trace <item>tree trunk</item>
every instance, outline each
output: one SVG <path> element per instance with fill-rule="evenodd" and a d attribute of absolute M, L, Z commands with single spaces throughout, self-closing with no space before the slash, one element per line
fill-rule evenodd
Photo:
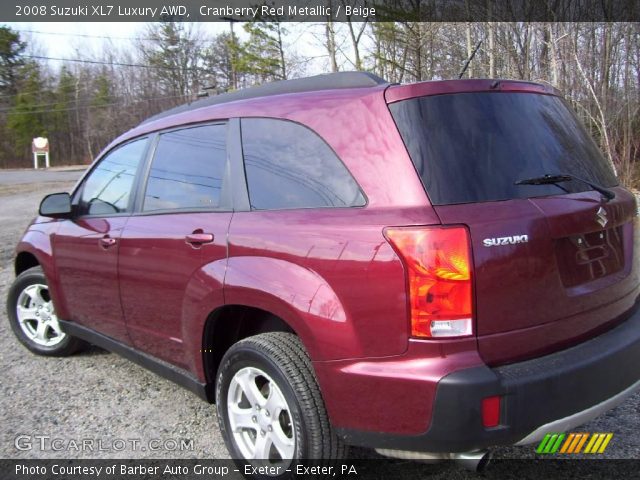
<path fill-rule="evenodd" d="M 488 18 L 488 39 L 489 61 L 489 78 L 495 78 L 496 74 L 495 70 L 494 35 L 494 25 L 492 21 L 492 5 L 491 0 L 488 0 L 486 4 L 487 8 Z"/>
<path fill-rule="evenodd" d="M 328 19 L 326 23 L 326 47 L 329 55 L 330 61 L 330 67 L 332 72 L 338 72 L 337 56 L 336 47 L 334 25 L 332 20 Z"/>

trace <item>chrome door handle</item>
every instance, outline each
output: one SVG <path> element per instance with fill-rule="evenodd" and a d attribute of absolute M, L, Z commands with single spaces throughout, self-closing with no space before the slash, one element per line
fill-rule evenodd
<path fill-rule="evenodd" d="M 210 233 L 196 232 L 186 235 L 185 239 L 187 243 L 191 244 L 193 246 L 199 246 L 206 243 L 212 243 L 214 240 L 214 235 Z"/>
<path fill-rule="evenodd" d="M 99 242 L 101 246 L 105 249 L 109 248 L 113 246 L 117 243 L 117 240 L 107 235 L 106 235 L 100 239 Z"/>

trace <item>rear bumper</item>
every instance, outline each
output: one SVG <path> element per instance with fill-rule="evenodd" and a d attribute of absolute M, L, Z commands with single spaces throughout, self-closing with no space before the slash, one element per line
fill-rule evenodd
<path fill-rule="evenodd" d="M 438 379 L 435 384 L 429 425 L 424 433 L 412 434 L 385 433 L 337 426 L 338 433 L 348 444 L 377 448 L 430 452 L 466 452 L 499 445 L 534 443 L 550 431 L 562 432 L 586 422 L 623 401 L 640 387 L 640 311 L 636 310 L 626 321 L 610 331 L 578 345 L 556 353 L 531 360 L 496 368 L 480 365 L 459 369 Z M 481 399 L 495 395 L 502 396 L 500 426 L 486 429 L 481 423 Z M 407 412 L 403 412 L 402 396 L 390 391 L 391 396 L 400 401 L 397 412 L 390 408 L 378 415 L 399 416 L 405 420 Z M 427 379 L 422 390 L 427 394 L 431 388 Z M 424 420 L 414 415 L 414 422 L 419 424 Z M 432 360 L 446 362 L 446 357 Z M 429 396 L 424 396 L 424 401 L 429 403 Z M 379 381 L 380 386 L 384 389 L 384 381 Z M 385 376 L 379 371 L 379 378 Z"/>

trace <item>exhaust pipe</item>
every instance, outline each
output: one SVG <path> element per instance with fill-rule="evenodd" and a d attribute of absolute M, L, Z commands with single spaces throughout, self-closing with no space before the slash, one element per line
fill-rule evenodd
<path fill-rule="evenodd" d="M 384 456 L 405 460 L 410 460 L 428 463 L 436 463 L 447 460 L 452 460 L 461 466 L 468 470 L 479 473 L 485 469 L 491 460 L 491 452 L 487 450 L 458 453 L 443 453 L 421 452 L 386 449 L 376 449 L 376 452 Z"/>
<path fill-rule="evenodd" d="M 485 450 L 485 451 L 470 452 L 451 454 L 454 461 L 468 470 L 479 473 L 483 471 L 490 462 L 492 455 L 490 451 Z"/>

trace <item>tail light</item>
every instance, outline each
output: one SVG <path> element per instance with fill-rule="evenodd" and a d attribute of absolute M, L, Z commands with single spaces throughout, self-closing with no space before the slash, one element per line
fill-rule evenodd
<path fill-rule="evenodd" d="M 423 338 L 467 336 L 473 334 L 472 279 L 469 235 L 465 227 L 394 227 L 385 229 L 385 235 L 401 258 L 405 267 L 408 283 L 411 323 L 411 336 Z"/>

